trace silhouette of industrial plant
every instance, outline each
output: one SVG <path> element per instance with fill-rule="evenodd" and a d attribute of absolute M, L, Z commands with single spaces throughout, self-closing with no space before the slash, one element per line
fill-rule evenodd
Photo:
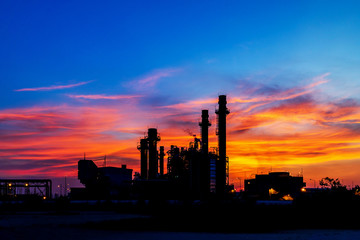
<path fill-rule="evenodd" d="M 229 184 L 229 159 L 226 154 L 226 117 L 230 112 L 227 106 L 226 95 L 220 95 L 218 101 L 218 107 L 215 112 L 217 116 L 216 134 L 218 135 L 218 147 L 209 151 L 208 133 L 210 125 L 208 110 L 202 110 L 201 120 L 199 124 L 201 132 L 201 139 L 194 137 L 194 141 L 190 143 L 188 148 L 171 145 L 167 155 L 167 174 L 164 173 L 164 165 L 165 157 L 164 146 L 160 146 L 158 151 L 158 144 L 160 137 L 156 128 L 149 128 L 146 136 L 140 140 L 138 148 L 140 152 L 140 172 L 132 180 L 132 169 L 127 169 L 125 164 L 121 168 L 103 167 L 98 168 L 92 160 L 83 159 L 78 162 L 78 179 L 85 185 L 86 189 L 72 189 L 72 197 L 82 199 L 119 199 L 123 198 L 140 199 L 206 199 L 213 198 L 222 199 L 233 197 L 235 191 L 233 186 Z M 265 175 L 258 175 L 253 179 L 245 180 L 245 191 L 250 196 L 255 196 L 265 199 L 269 196 L 269 188 L 272 199 L 286 196 L 290 199 L 299 194 L 304 186 L 303 177 L 293 177 L 284 172 Z"/>
<path fill-rule="evenodd" d="M 158 146 L 160 137 L 156 128 L 149 128 L 145 137 L 141 139 L 138 146 L 140 162 L 140 173 L 135 173 L 125 165 L 119 167 L 99 167 L 91 160 L 85 158 L 78 161 L 78 178 L 85 188 L 72 188 L 69 196 L 52 199 L 51 181 L 47 179 L 0 179 L 0 212 L 17 211 L 24 209 L 54 211 L 63 214 L 69 211 L 94 210 L 107 210 L 130 213 L 150 214 L 152 218 L 144 218 L 111 222 L 106 221 L 102 224 L 87 224 L 88 228 L 135 230 L 214 231 L 269 231 L 288 228 L 359 228 L 358 221 L 353 221 L 360 212 L 360 186 L 348 191 L 337 179 L 325 178 L 321 183 L 322 188 L 306 188 L 302 176 L 292 176 L 287 172 L 271 172 L 267 174 L 257 174 L 253 179 L 244 179 L 244 192 L 235 192 L 234 187 L 229 184 L 229 160 L 226 154 L 226 117 L 230 113 L 225 95 L 220 95 L 218 101 L 216 131 L 218 138 L 218 147 L 209 149 L 208 134 L 210 124 L 208 110 L 202 110 L 200 123 L 201 139 L 196 138 L 186 147 L 170 146 L 166 154 L 163 146 Z M 167 170 L 165 174 L 164 163 L 167 153 Z M 329 223 L 328 219 L 336 219 Z M 335 220 L 341 218 L 341 222 Z"/>
<path fill-rule="evenodd" d="M 140 140 L 138 147 L 140 160 L 140 173 L 135 173 L 133 179 L 133 170 L 124 165 L 120 168 L 114 167 L 99 167 L 91 160 L 85 158 L 78 161 L 78 178 L 85 188 L 71 188 L 70 199 L 94 200 L 109 199 L 182 199 L 196 200 L 217 199 L 227 199 L 236 197 L 234 186 L 229 184 L 229 159 L 226 154 L 226 118 L 230 112 L 227 106 L 226 95 L 220 95 L 218 99 L 218 106 L 215 112 L 217 117 L 216 132 L 218 139 L 218 147 L 209 149 L 208 133 L 211 125 L 208 110 L 202 110 L 200 123 L 201 139 L 194 137 L 194 141 L 190 143 L 188 147 L 180 147 L 172 145 L 167 152 L 167 172 L 164 171 L 164 163 L 166 154 L 163 146 L 158 147 L 160 137 L 156 128 L 149 128 L 146 136 Z M 257 199 L 273 199 L 291 200 L 299 195 L 305 185 L 302 176 L 294 177 L 286 172 L 271 172 L 273 173 L 256 175 L 254 179 L 248 179 L 244 180 L 245 197 Z M 0 198 L 16 200 L 37 196 L 44 200 L 52 198 L 52 185 L 51 180 L 19 179 L 2 179 L 0 183 Z"/>

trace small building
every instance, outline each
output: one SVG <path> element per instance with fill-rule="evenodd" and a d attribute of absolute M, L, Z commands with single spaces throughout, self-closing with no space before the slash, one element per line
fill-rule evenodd
<path fill-rule="evenodd" d="M 116 198 L 127 198 L 129 197 L 132 181 L 132 169 L 128 169 L 124 164 L 121 168 L 113 167 L 97 167 L 95 163 L 91 160 L 84 160 L 86 159 L 78 161 L 78 178 L 81 183 L 85 185 L 85 189 L 72 189 L 72 197 L 75 198 L 101 199 Z"/>
<path fill-rule="evenodd" d="M 302 176 L 292 176 L 287 172 L 271 172 L 268 174 L 257 174 L 254 179 L 245 179 L 245 193 L 249 196 L 259 199 L 284 200 L 291 200 L 300 194 L 302 189 L 306 186 L 306 182 L 305 184 Z"/>

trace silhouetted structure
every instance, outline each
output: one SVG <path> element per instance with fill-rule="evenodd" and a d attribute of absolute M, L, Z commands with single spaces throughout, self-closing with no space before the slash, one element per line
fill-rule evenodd
<path fill-rule="evenodd" d="M 167 166 L 167 174 L 164 173 L 165 147 L 161 145 L 158 152 L 157 143 L 160 139 L 156 128 L 149 128 L 146 136 L 140 140 L 138 147 L 140 154 L 140 174 L 135 174 L 135 178 L 131 185 L 131 170 L 124 168 L 98 168 L 92 160 L 79 160 L 79 179 L 93 195 L 107 197 L 126 192 L 132 185 L 132 196 L 136 198 L 143 199 L 205 199 L 215 194 L 220 198 L 224 197 L 226 193 L 230 190 L 228 180 L 228 159 L 226 155 L 226 116 L 230 113 L 226 106 L 227 103 L 225 95 L 219 95 L 219 106 L 215 113 L 218 115 L 217 122 L 218 147 L 209 152 L 208 132 L 211 125 L 208 110 L 202 110 L 201 121 L 199 124 L 201 132 L 201 140 L 194 135 L 194 141 L 190 143 L 188 147 L 178 147 L 173 144 L 167 152 L 168 157 Z"/>
<path fill-rule="evenodd" d="M 153 179 L 157 178 L 158 172 L 158 159 L 157 142 L 160 141 L 160 138 L 157 133 L 157 129 L 155 128 L 149 128 L 148 131 L 147 142 L 148 140 L 148 146 L 149 164 L 148 177 L 149 179 Z"/>
<path fill-rule="evenodd" d="M 307 185 L 303 181 L 303 177 L 301 176 L 296 177 L 292 176 L 287 172 L 271 172 L 268 174 L 257 174 L 254 179 L 245 179 L 245 193 L 254 197 L 258 199 L 272 199 L 276 200 L 286 197 L 290 199 L 296 196 L 301 193 L 301 189 Z"/>
<path fill-rule="evenodd" d="M 50 199 L 52 196 L 52 181 L 49 179 L 0 179 L 0 199 L 10 199 L 14 200 L 19 199 L 19 200 L 37 197 L 43 199 Z"/>
<path fill-rule="evenodd" d="M 141 173 L 140 173 L 142 178 L 147 179 L 148 173 L 148 143 L 146 138 L 140 140 L 140 146 L 138 146 L 139 151 L 140 149 L 141 155 L 141 168 L 140 166 Z"/>
<path fill-rule="evenodd" d="M 148 135 L 141 139 L 138 148 L 140 151 L 141 165 L 141 169 L 140 176 L 136 176 L 133 182 L 133 194 L 135 198 L 146 199 L 162 199 L 167 198 L 173 194 L 170 194 L 171 189 L 168 181 L 164 175 L 164 161 L 165 153 L 164 146 L 160 146 L 159 152 L 157 149 L 157 142 L 160 141 L 160 136 L 159 136 L 156 128 L 148 128 Z"/>
<path fill-rule="evenodd" d="M 200 194 L 203 198 L 204 197 L 208 196 L 211 191 L 210 184 L 211 179 L 210 172 L 210 160 L 209 151 L 208 134 L 208 130 L 211 125 L 209 118 L 208 110 L 202 110 L 201 123 L 200 121 L 199 125 L 201 128 L 201 157 L 199 167 L 199 188 Z M 211 155 L 214 159 L 214 155 L 212 152 Z"/>
<path fill-rule="evenodd" d="M 160 175 L 163 175 L 163 163 L 164 152 L 160 153 L 160 160 L 158 157 L 159 155 L 157 149 L 157 142 L 160 141 L 160 137 L 158 136 L 157 129 L 155 128 L 149 128 L 148 131 L 148 136 L 147 136 L 140 140 L 140 146 L 138 146 L 139 151 L 140 149 L 141 155 L 141 178 L 144 179 L 155 179 L 158 177 L 159 171 L 159 160 L 160 162 L 160 172 L 162 172 Z M 160 147 L 160 151 L 164 151 L 164 147 Z"/>
<path fill-rule="evenodd" d="M 218 101 L 219 107 L 216 111 L 217 117 L 217 129 L 219 153 L 219 157 L 218 161 L 216 165 L 216 194 L 221 195 L 225 193 L 226 187 L 229 183 L 228 182 L 228 159 L 226 155 L 226 117 L 230 112 L 226 106 L 227 102 L 226 99 L 226 95 L 220 95 Z"/>
<path fill-rule="evenodd" d="M 91 160 L 82 159 L 78 161 L 78 178 L 82 184 L 84 184 L 86 188 L 82 194 L 86 197 L 96 199 L 119 198 L 125 198 L 129 197 L 132 178 L 132 169 L 127 169 L 125 164 L 121 168 L 111 167 L 97 167 L 95 163 Z M 78 195 L 80 195 L 79 190 L 77 190 Z"/>
<path fill-rule="evenodd" d="M 208 155 L 208 147 L 209 149 L 208 142 L 208 129 L 211 125 L 211 123 L 209 121 L 209 117 L 208 110 L 202 110 L 202 117 L 201 115 L 202 120 L 199 124 L 199 125 L 201 128 L 201 149 L 204 156 Z"/>
<path fill-rule="evenodd" d="M 181 198 L 200 199 L 208 198 L 211 194 L 218 193 L 218 197 L 223 197 L 228 190 L 228 159 L 226 156 L 226 115 L 230 113 L 226 106 L 226 96 L 222 94 L 219 98 L 219 107 L 216 112 L 218 115 L 218 122 L 219 148 L 209 152 L 208 134 L 208 130 L 210 126 L 208 110 L 202 110 L 202 119 L 199 125 L 201 128 L 201 140 L 194 135 L 194 141 L 190 143 L 188 147 L 179 147 L 172 145 L 168 151 L 167 174 L 164 174 L 164 147 L 160 146 L 160 152 L 157 151 L 157 142 L 161 140 L 155 128 L 148 129 L 148 136 L 141 139 L 139 148 L 141 161 L 140 165 L 141 171 L 140 177 L 134 181 L 134 188 L 137 195 L 143 198 L 158 198 L 161 196 L 165 198 L 173 198 L 177 199 Z"/>
<path fill-rule="evenodd" d="M 164 150 L 164 146 L 160 146 L 159 162 L 160 170 L 160 176 L 163 176 L 164 174 L 164 158 L 165 154 Z"/>

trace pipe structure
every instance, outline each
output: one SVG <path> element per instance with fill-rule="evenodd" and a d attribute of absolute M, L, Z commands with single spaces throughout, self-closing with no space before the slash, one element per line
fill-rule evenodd
<path fill-rule="evenodd" d="M 208 110 L 202 110 L 202 120 L 199 124 L 199 125 L 201 128 L 201 148 L 203 155 L 207 156 L 208 154 L 208 129 L 211 125 L 211 123 L 209 121 L 209 117 Z"/>
<path fill-rule="evenodd" d="M 148 137 L 147 137 L 149 153 L 149 169 L 148 178 L 150 179 L 154 179 L 157 177 L 158 173 L 158 157 L 157 146 L 157 142 L 160 141 L 160 138 L 157 133 L 157 129 L 155 128 L 149 128 L 148 131 Z"/>
<path fill-rule="evenodd" d="M 160 146 L 159 162 L 160 168 L 160 176 L 163 176 L 164 174 L 164 157 L 165 155 L 164 150 L 164 146 Z"/>
<path fill-rule="evenodd" d="M 140 150 L 141 164 L 141 178 L 146 179 L 147 179 L 148 175 L 148 168 L 147 170 L 148 164 L 148 144 L 147 139 L 141 139 L 140 142 L 140 146 L 137 148 Z"/>
<path fill-rule="evenodd" d="M 230 112 L 226 105 L 227 104 L 226 95 L 220 95 L 218 100 L 219 108 L 215 111 L 218 116 L 218 134 L 218 141 L 219 157 L 218 162 L 216 166 L 216 193 L 220 195 L 225 193 L 225 188 L 227 181 L 226 164 L 226 117 Z"/>
<path fill-rule="evenodd" d="M 199 182 L 200 180 L 200 197 L 202 198 L 206 198 L 210 192 L 210 162 L 208 150 L 208 128 L 212 125 L 209 121 L 209 117 L 208 110 L 202 110 L 202 117 L 201 115 L 202 121 L 198 124 L 201 128 L 201 151 L 202 155 L 200 161 L 200 170 L 199 168 L 200 177 Z"/>

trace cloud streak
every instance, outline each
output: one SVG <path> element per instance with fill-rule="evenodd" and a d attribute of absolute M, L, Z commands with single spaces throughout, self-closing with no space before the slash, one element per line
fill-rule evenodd
<path fill-rule="evenodd" d="M 312 92 L 313 92 L 315 87 L 328 82 L 329 81 L 324 78 L 330 75 L 330 73 L 327 73 L 320 76 L 314 78 L 316 81 L 308 85 L 300 87 L 295 87 L 284 91 L 278 92 L 268 96 L 260 96 L 252 98 L 242 99 L 244 98 L 236 98 L 236 97 L 232 99 L 232 102 L 243 103 L 248 103 L 267 102 L 271 102 L 276 101 L 287 100 L 291 99 L 311 93 Z"/>
<path fill-rule="evenodd" d="M 162 69 L 156 70 L 148 74 L 141 78 L 137 79 L 134 80 L 127 83 L 126 86 L 130 87 L 136 90 L 148 90 L 149 88 L 153 88 L 160 80 L 160 79 L 173 76 L 174 74 L 179 72 L 183 70 L 180 68 L 164 68 L 166 69 Z"/>
<path fill-rule="evenodd" d="M 118 100 L 127 99 L 140 98 L 143 96 L 141 95 L 107 95 L 103 94 L 85 95 L 78 95 L 68 94 L 67 96 L 71 98 L 80 99 L 100 100 L 104 99 L 107 100 Z"/>
<path fill-rule="evenodd" d="M 13 90 L 17 92 L 32 91 L 45 91 L 58 90 L 71 88 L 81 86 L 89 83 L 93 81 L 84 81 L 79 83 L 64 85 L 55 85 L 43 87 L 29 88 L 24 88 Z"/>

